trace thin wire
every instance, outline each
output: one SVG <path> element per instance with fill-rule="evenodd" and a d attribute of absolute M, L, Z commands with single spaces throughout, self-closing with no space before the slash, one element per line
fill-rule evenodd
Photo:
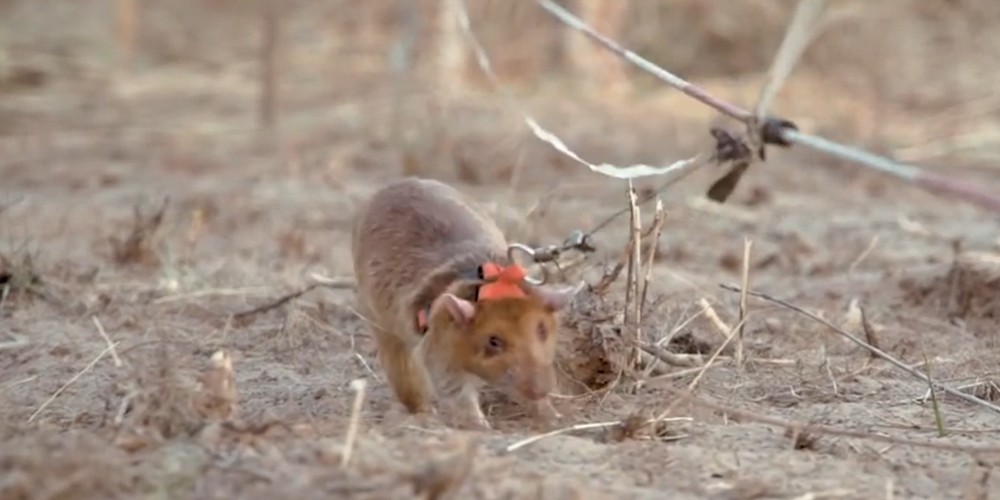
<path fill-rule="evenodd" d="M 939 195 L 951 195 L 1000 213 L 1000 195 L 982 191 L 975 185 L 933 174 L 911 165 L 904 165 L 883 157 L 786 127 L 780 130 L 782 136 L 788 143 L 795 143 L 828 154 L 846 159 L 916 185 Z M 747 124 L 752 123 L 753 114 L 735 105 L 716 98 L 700 88 L 626 49 L 606 36 L 599 33 L 580 19 L 551 0 L 535 0 L 541 7 L 566 25 L 583 33 L 596 42 L 680 91 L 728 116 Z"/>
<path fill-rule="evenodd" d="M 589 162 L 570 149 L 559 137 L 544 128 L 524 109 L 511 92 L 502 85 L 492 66 L 484 48 L 472 30 L 466 6 L 465 0 L 450 0 L 456 19 L 462 32 L 473 51 L 478 65 L 494 87 L 508 102 L 510 106 L 518 110 L 523 122 L 527 125 L 536 138 L 546 143 L 564 155 L 587 167 L 592 171 L 610 177 L 623 180 L 629 180 L 652 176 L 678 173 L 700 163 L 697 156 L 679 160 L 667 166 L 653 166 L 642 164 L 623 166 L 612 165 L 607 163 L 595 164 Z"/>
<path fill-rule="evenodd" d="M 716 98 L 696 86 L 623 47 L 613 40 L 595 30 L 567 10 L 550 0 L 537 0 L 538 4 L 565 24 L 580 31 L 603 46 L 670 85 L 720 112 L 743 122 L 749 121 L 753 117 L 749 112 L 736 106 Z"/>

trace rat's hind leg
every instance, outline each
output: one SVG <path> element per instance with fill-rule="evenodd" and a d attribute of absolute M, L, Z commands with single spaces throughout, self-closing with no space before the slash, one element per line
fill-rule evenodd
<path fill-rule="evenodd" d="M 430 405 L 431 393 L 431 385 L 425 369 L 412 357 L 410 349 L 401 338 L 376 326 L 373 328 L 378 349 L 378 358 L 381 365 L 391 387 L 398 399 L 410 413 L 420 413 L 433 411 Z"/>

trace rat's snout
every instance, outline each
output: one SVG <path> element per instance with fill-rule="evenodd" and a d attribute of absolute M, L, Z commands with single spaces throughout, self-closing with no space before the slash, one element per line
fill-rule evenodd
<path fill-rule="evenodd" d="M 554 389 L 555 383 L 555 373 L 553 368 L 549 366 L 529 371 L 519 385 L 522 396 L 530 400 L 536 400 L 544 398 Z"/>

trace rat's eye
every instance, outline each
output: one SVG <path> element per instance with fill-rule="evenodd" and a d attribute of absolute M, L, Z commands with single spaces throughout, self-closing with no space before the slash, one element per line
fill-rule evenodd
<path fill-rule="evenodd" d="M 505 345 L 504 341 L 499 337 L 494 335 L 489 337 L 485 347 L 485 352 L 486 356 L 493 356 L 498 354 L 504 349 Z"/>
<path fill-rule="evenodd" d="M 542 341 L 546 340 L 548 334 L 548 330 L 544 322 L 540 321 L 536 327 L 536 331 L 537 335 Z"/>

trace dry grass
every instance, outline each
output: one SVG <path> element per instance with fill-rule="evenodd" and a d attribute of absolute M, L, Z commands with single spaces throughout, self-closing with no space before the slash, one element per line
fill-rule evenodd
<path fill-rule="evenodd" d="M 573 73 L 556 43 L 565 30 L 530 3 L 468 2 L 470 20 L 498 77 L 492 83 L 470 59 L 461 90 L 440 88 L 428 18 L 407 50 L 394 45 L 404 31 L 397 2 L 294 2 L 269 17 L 241 2 L 118 2 L 95 8 L 57 1 L 43 15 L 26 0 L 2 3 L 0 43 L 0 191 L 0 230 L 0 413 L 0 498 L 241 497 L 350 498 L 820 498 L 983 498 L 1000 487 L 988 468 L 997 454 L 998 345 L 994 337 L 997 224 L 979 212 L 798 151 L 770 151 L 767 162 L 746 170 L 722 206 L 703 196 L 723 172 L 704 157 L 669 180 L 634 178 L 625 204 L 625 180 L 592 173 L 610 165 L 661 165 L 716 149 L 710 112 L 630 71 L 626 93 L 605 100 L 596 75 Z M 350 283 L 350 270 L 349 220 L 356 203 L 387 179 L 405 172 L 445 179 L 484 202 L 522 243 L 557 244 L 574 230 L 591 231 L 598 251 L 566 268 L 560 278 L 589 283 L 565 315 L 560 345 L 558 410 L 567 418 L 553 429 L 533 429 L 516 405 L 497 395 L 484 401 L 495 431 L 465 434 L 404 413 L 381 378 L 367 322 L 355 312 Z M 953 9 L 940 2 L 887 1 L 874 6 L 836 1 L 771 107 L 811 131 L 886 150 L 987 129 L 993 80 L 976 75 L 1000 52 L 1000 40 L 985 26 L 1000 13 L 988 0 Z M 729 100 L 754 103 L 792 11 L 759 1 L 685 2 L 663 6 L 633 1 L 619 41 Z M 996 171 L 976 169 L 984 153 L 937 147 L 956 176 L 974 175 L 983 186 L 997 183 Z M 384 63 L 387 54 L 410 54 L 405 78 Z M 800 311 L 755 298 L 752 290 L 769 290 Z M 271 46 L 259 37 L 264 23 L 276 38 Z M 742 296 L 718 288 L 739 281 Z"/>

